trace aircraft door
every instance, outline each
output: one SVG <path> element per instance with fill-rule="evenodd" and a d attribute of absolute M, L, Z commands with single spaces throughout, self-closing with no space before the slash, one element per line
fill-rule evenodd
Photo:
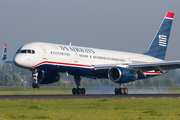
<path fill-rule="evenodd" d="M 78 61 L 78 53 L 76 51 L 74 55 L 75 55 L 75 57 L 74 62 L 77 63 Z"/>
<path fill-rule="evenodd" d="M 42 52 L 42 58 L 45 59 L 46 59 L 47 56 L 45 47 L 42 45 L 40 45 Z"/>

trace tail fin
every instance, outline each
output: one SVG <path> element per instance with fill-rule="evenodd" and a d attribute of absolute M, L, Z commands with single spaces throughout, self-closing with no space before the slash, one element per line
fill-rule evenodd
<path fill-rule="evenodd" d="M 146 53 L 144 53 L 144 54 L 154 57 L 164 60 L 165 59 L 166 51 L 168 45 L 169 35 L 170 37 L 170 32 L 171 28 L 174 15 L 174 13 L 168 12 L 162 22 L 156 34 L 149 47 Z"/>
<path fill-rule="evenodd" d="M 12 60 L 8 60 L 7 57 L 7 43 L 6 45 L 5 43 L 4 48 L 2 56 L 2 59 L 4 62 L 5 63 L 13 64 L 13 61 Z"/>
<path fill-rule="evenodd" d="M 7 47 L 6 49 L 7 45 L 5 42 L 3 53 L 2 55 L 2 59 L 3 61 L 7 60 Z"/>

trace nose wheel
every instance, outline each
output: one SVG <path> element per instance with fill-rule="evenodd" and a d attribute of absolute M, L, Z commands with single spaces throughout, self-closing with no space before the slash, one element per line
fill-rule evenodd
<path fill-rule="evenodd" d="M 40 88 L 40 83 L 35 84 L 37 83 L 33 83 L 32 86 L 35 90 L 35 88 Z"/>

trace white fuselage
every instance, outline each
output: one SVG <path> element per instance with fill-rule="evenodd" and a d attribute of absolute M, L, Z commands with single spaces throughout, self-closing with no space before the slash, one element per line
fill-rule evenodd
<path fill-rule="evenodd" d="M 163 61 L 161 60 L 147 55 L 134 53 L 116 51 L 100 49 L 84 47 L 73 46 L 69 45 L 56 44 L 39 42 L 32 42 L 34 43 L 29 43 L 22 46 L 17 52 L 14 56 L 13 61 L 17 66 L 29 69 L 31 70 L 36 69 L 48 70 L 52 70 L 60 72 L 65 72 L 70 70 L 72 72 L 70 69 L 77 68 L 86 68 L 91 69 L 96 65 L 105 65 L 116 64 L 120 65 L 123 64 L 148 62 L 152 62 Z M 67 70 L 66 67 L 70 67 Z M 61 67 L 61 69 L 57 68 Z M 31 52 L 34 51 L 34 53 Z"/>

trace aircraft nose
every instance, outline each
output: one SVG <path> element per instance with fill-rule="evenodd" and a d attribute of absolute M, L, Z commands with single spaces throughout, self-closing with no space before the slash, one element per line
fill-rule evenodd
<path fill-rule="evenodd" d="M 17 55 L 16 54 L 13 58 L 13 62 L 16 66 L 23 67 L 24 59 L 24 57 Z"/>

